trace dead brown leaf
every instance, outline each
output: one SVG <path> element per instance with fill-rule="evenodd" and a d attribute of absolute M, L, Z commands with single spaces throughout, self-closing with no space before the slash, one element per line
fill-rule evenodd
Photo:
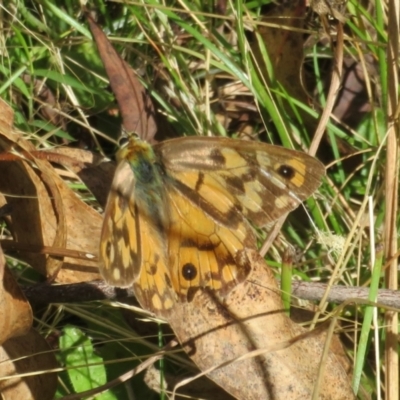
<path fill-rule="evenodd" d="M 32 316 L 32 311 L 30 306 L 11 273 L 6 266 L 4 255 L 0 246 L 0 319 L 1 323 L 0 336 L 0 344 L 4 343 L 7 339 L 17 336 L 20 336 L 26 334 L 32 326 L 33 317 Z"/>
<path fill-rule="evenodd" d="M 0 391 L 2 398 L 9 400 L 18 399 L 52 399 L 56 389 L 57 379 L 56 375 L 39 375 L 24 377 L 19 375 L 57 367 L 54 354 L 36 354 L 40 352 L 49 350 L 47 343 L 36 331 L 31 328 L 33 319 L 31 308 L 11 273 L 6 267 L 4 256 L 0 246 L 0 319 L 1 323 L 0 336 Z"/>
<path fill-rule="evenodd" d="M 53 354 L 44 338 L 32 328 L 27 334 L 7 340 L 0 348 L 0 392 L 3 398 L 9 400 L 42 400 L 53 399 L 57 385 L 57 374 L 45 372 L 57 368 L 57 363 Z"/>
<path fill-rule="evenodd" d="M 32 251 L 20 252 L 19 257 L 50 279 L 57 277 L 58 281 L 69 283 L 90 280 L 99 278 L 96 262 L 86 259 L 77 259 L 59 254 L 60 255 L 38 253 L 35 249 L 42 247 L 52 247 L 60 249 L 78 250 L 97 255 L 97 251 L 102 219 L 100 214 L 80 200 L 76 195 L 59 176 L 52 165 L 44 159 L 39 159 L 34 156 L 36 150 L 32 144 L 12 130 L 12 114 L 5 103 L 0 102 L 0 112 L 9 117 L 10 121 L 0 119 L 0 151 L 13 154 L 18 161 L 0 161 L 0 191 L 6 199 L 11 208 L 11 224 L 10 228 L 15 242 L 21 244 L 25 250 L 27 246 L 32 246 Z"/>
<path fill-rule="evenodd" d="M 267 269 L 263 260 L 256 252 L 251 252 L 254 271 L 245 283 L 235 288 L 228 296 L 223 305 L 209 293 L 202 291 L 197 292 L 192 302 L 179 304 L 169 322 L 186 351 L 202 371 L 208 371 L 208 376 L 238 399 L 275 399 L 310 399 L 316 387 L 318 375 L 323 370 L 322 389 L 319 395 L 319 399 L 350 399 L 354 398 L 345 369 L 335 354 L 331 351 L 325 364 L 321 367 L 320 362 L 324 346 L 326 333 L 321 330 L 309 333 L 304 329 L 292 322 L 284 313 L 278 289 L 271 271 Z"/>
<path fill-rule="evenodd" d="M 143 139 L 150 143 L 154 142 L 154 137 L 157 130 L 154 108 L 150 98 L 145 89 L 138 79 L 135 72 L 120 56 L 115 50 L 104 33 L 89 14 L 87 14 L 87 19 L 98 48 L 100 56 L 107 72 L 112 90 L 117 100 L 123 121 L 123 126 L 127 132 L 135 132 Z"/>

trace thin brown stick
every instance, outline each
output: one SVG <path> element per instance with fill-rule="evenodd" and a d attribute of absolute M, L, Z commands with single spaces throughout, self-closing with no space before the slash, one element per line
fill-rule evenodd
<path fill-rule="evenodd" d="M 319 301 L 324 295 L 329 285 L 322 283 L 310 282 L 294 281 L 292 284 L 292 293 L 294 297 L 312 301 Z M 355 298 L 359 299 L 368 300 L 369 288 L 359 287 L 350 287 L 337 285 L 333 285 L 330 290 L 327 298 L 327 302 L 339 304 L 351 298 Z M 400 292 L 387 289 L 380 289 L 378 292 L 378 297 L 376 302 L 386 306 L 400 309 Z"/>
<path fill-rule="evenodd" d="M 0 240 L 0 246 L 4 249 L 9 251 L 26 252 L 40 254 L 45 254 L 58 257 L 68 257 L 77 259 L 81 259 L 93 261 L 98 261 L 98 257 L 92 253 L 76 250 L 68 249 L 60 247 L 27 244 L 23 243 L 16 242 L 12 240 Z"/>
<path fill-rule="evenodd" d="M 22 289 L 29 302 L 33 304 L 46 305 L 52 303 L 75 303 L 100 300 L 108 300 L 113 301 L 134 297 L 133 288 L 121 289 L 109 286 L 103 280 L 94 280 L 96 281 L 68 284 L 56 284 L 44 283 L 38 284 L 28 287 L 23 287 Z"/>
<path fill-rule="evenodd" d="M 29 302 L 36 304 L 65 303 L 79 302 L 99 300 L 121 300 L 129 297 L 133 297 L 134 293 L 132 288 L 124 289 L 120 289 L 106 285 L 105 281 L 97 280 L 90 282 L 58 285 L 45 283 L 23 288 L 24 293 Z M 294 297 L 312 301 L 319 301 L 323 297 L 329 285 L 323 283 L 294 281 L 292 282 L 292 292 Z M 355 298 L 367 301 L 368 297 L 369 289 L 362 287 L 350 287 L 335 285 L 330 288 L 327 301 L 333 303 L 342 303 L 350 298 Z M 378 293 L 377 302 L 385 306 L 400 309 L 400 292 L 387 289 L 381 289 Z"/>

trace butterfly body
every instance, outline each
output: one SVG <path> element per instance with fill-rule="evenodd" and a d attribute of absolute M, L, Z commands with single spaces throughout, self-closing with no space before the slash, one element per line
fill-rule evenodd
<path fill-rule="evenodd" d="M 324 173 L 324 167 L 315 159 L 303 153 L 257 142 L 250 142 L 225 138 L 191 137 L 168 140 L 152 147 L 132 134 L 127 143 L 117 154 L 118 164 L 106 208 L 100 247 L 100 271 L 107 282 L 113 285 L 123 287 L 134 285 L 135 294 L 142 306 L 158 315 L 165 316 L 173 310 L 176 301 L 189 301 L 198 288 L 213 290 L 217 295 L 223 296 L 248 276 L 251 266 L 245 251 L 256 247 L 255 235 L 249 220 L 257 226 L 268 225 L 297 206 L 317 188 Z"/>
<path fill-rule="evenodd" d="M 117 160 L 119 164 L 126 163 L 130 169 L 131 176 L 134 180 L 134 186 L 132 189 L 135 194 L 135 200 L 136 206 L 140 211 L 143 216 L 145 215 L 149 222 L 153 224 L 156 230 L 159 231 L 160 235 L 164 233 L 168 225 L 168 211 L 167 198 L 165 194 L 163 182 L 163 172 L 151 145 L 138 139 L 130 142 L 128 146 L 121 148 L 117 155 Z"/>

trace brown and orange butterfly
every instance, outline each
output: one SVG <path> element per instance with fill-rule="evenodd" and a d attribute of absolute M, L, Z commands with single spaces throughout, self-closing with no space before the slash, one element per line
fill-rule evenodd
<path fill-rule="evenodd" d="M 324 166 L 316 159 L 304 153 L 261 143 L 217 137 L 188 137 L 170 140 L 152 146 L 135 135 L 130 135 L 117 154 L 118 164 L 112 184 L 105 212 L 100 245 L 100 272 L 109 284 L 121 287 L 133 286 L 137 298 L 142 307 L 159 316 L 168 316 L 176 302 L 190 300 L 197 288 L 207 288 L 224 297 L 235 285 L 245 280 L 251 268 L 245 251 L 256 247 L 255 235 L 249 221 L 259 227 L 267 225 L 295 208 L 317 189 L 325 172 Z"/>

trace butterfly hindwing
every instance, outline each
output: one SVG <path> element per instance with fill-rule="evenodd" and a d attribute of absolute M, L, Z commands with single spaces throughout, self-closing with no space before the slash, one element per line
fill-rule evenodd
<path fill-rule="evenodd" d="M 228 197 L 224 198 L 224 194 L 219 192 L 216 196 L 221 200 L 214 203 L 203 200 L 200 204 L 196 204 L 196 191 L 187 186 L 179 185 L 179 190 L 174 180 L 168 180 L 168 192 L 170 208 L 170 222 L 168 234 L 169 263 L 171 274 L 172 284 L 181 299 L 187 299 L 199 287 L 211 289 L 223 296 L 227 294 L 232 288 L 245 279 L 250 271 L 250 265 L 246 255 L 246 248 L 254 247 L 255 239 L 252 230 L 248 223 L 234 206 Z M 230 211 L 232 222 L 228 228 L 225 224 L 221 224 L 221 220 L 216 220 L 207 212 L 212 206 L 215 212 L 223 213 L 225 206 L 237 211 Z M 222 207 L 222 211 L 217 208 Z"/>

